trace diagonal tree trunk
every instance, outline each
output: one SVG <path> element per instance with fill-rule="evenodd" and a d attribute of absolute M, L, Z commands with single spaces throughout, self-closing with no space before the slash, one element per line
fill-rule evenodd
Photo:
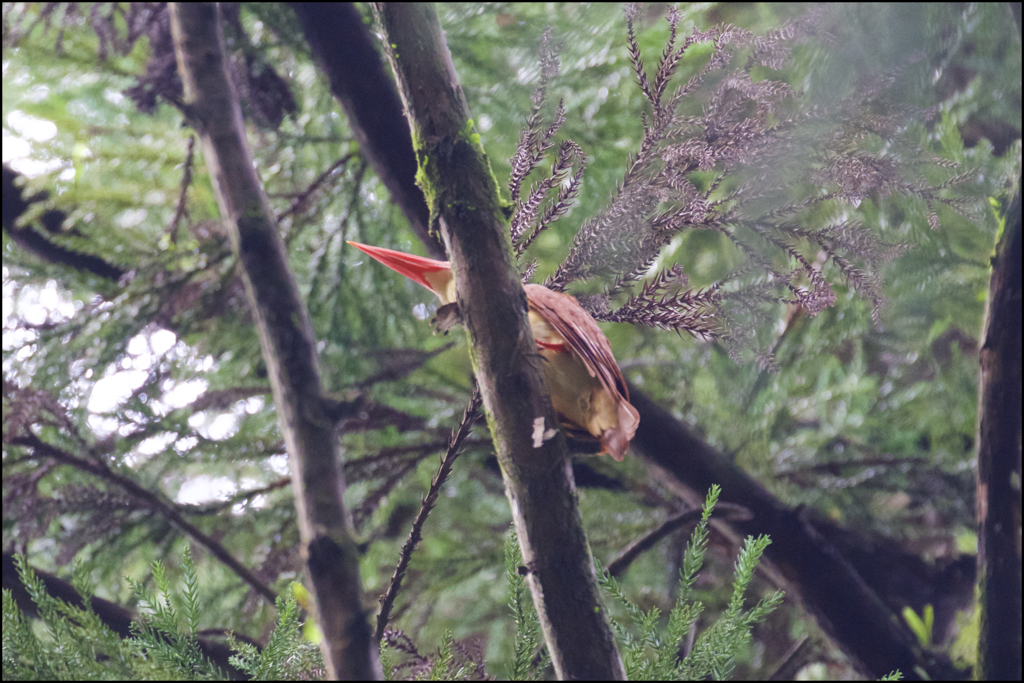
<path fill-rule="evenodd" d="M 934 680 L 963 678 L 945 655 L 924 651 L 837 546 L 835 528 L 815 518 L 809 510 L 787 506 L 722 454 L 697 437 L 685 425 L 632 386 L 629 394 L 642 419 L 632 445 L 663 475 L 659 479 L 674 487 L 685 499 L 699 505 L 701 492 L 718 483 L 722 488 L 721 501 L 739 504 L 752 511 L 749 519 L 728 525 L 738 534 L 737 541 L 744 536 L 767 534 L 773 539 L 764 556 L 784 583 L 796 588 L 787 596 L 799 599 L 825 632 L 855 661 L 859 669 L 869 676 L 881 677 L 898 668 L 908 678 L 918 678 L 923 671 Z"/>
<path fill-rule="evenodd" d="M 238 98 L 227 72 L 219 7 L 211 3 L 176 3 L 171 6 L 171 20 L 179 71 L 185 88 L 185 102 L 190 122 L 199 132 L 223 220 L 229 230 L 233 251 L 239 262 L 268 370 L 281 431 L 288 451 L 303 546 L 303 555 L 312 585 L 318 623 L 323 635 L 321 647 L 330 679 L 381 679 L 377 644 L 372 641 L 370 627 L 361 605 L 361 587 L 357 550 L 350 519 L 341 499 L 345 487 L 333 424 L 327 414 L 322 393 L 317 349 L 309 314 L 288 265 L 286 251 L 254 167 L 245 134 Z"/>
<path fill-rule="evenodd" d="M 419 165 L 420 184 L 453 264 L 461 314 L 470 336 L 472 358 L 528 572 L 528 580 L 555 671 L 560 679 L 624 679 L 625 671 L 601 602 L 592 557 L 584 532 L 565 442 L 548 399 L 529 323 L 524 290 L 512 261 L 511 243 L 495 179 L 473 129 L 468 108 L 433 6 L 425 3 L 386 3 L 373 6 L 385 34 L 385 45 L 402 96 Z"/>
<path fill-rule="evenodd" d="M 446 256 L 438 235 L 429 233 L 429 213 L 422 192 L 414 183 L 417 164 L 407 123 L 404 118 L 401 101 L 371 35 L 354 3 L 293 3 L 293 8 L 302 26 L 305 37 L 315 58 L 328 78 L 332 92 L 343 108 L 362 152 L 409 221 L 411 227 L 434 258 L 444 260 Z"/>

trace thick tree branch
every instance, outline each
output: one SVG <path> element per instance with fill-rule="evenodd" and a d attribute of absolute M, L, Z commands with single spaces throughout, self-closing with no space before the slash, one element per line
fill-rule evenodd
<path fill-rule="evenodd" d="M 1016 680 L 1021 677 L 1022 663 L 1022 587 L 1021 525 L 1022 353 L 1022 238 L 1020 184 L 1019 179 L 1017 194 L 1005 216 L 1006 224 L 996 248 L 990 284 L 981 346 L 977 438 L 978 455 L 977 506 L 979 551 L 978 558 L 982 613 L 977 676 L 981 680 Z"/>
<path fill-rule="evenodd" d="M 422 192 L 415 182 L 417 166 L 408 124 L 403 115 L 401 101 L 378 50 L 354 3 L 293 3 L 292 7 L 300 21 L 307 41 L 317 62 L 329 79 L 331 90 L 348 117 L 353 134 L 360 145 L 360 149 L 409 221 L 412 228 L 435 258 L 446 259 L 443 247 L 436 234 L 430 235 L 429 211 Z"/>
<path fill-rule="evenodd" d="M 535 605 L 558 678 L 621 679 L 626 675 L 600 600 L 593 563 L 583 528 L 565 442 L 551 407 L 528 320 L 525 293 L 512 261 L 511 245 L 496 182 L 472 126 L 466 102 L 432 4 L 385 3 L 373 5 L 385 34 L 386 52 L 394 70 L 411 130 L 423 189 L 433 216 L 437 216 L 455 274 L 460 310 L 470 336 L 474 367 L 505 481 Z"/>
<path fill-rule="evenodd" d="M 185 100 L 191 124 L 199 131 L 223 220 L 227 224 L 234 252 L 239 261 L 269 373 L 280 427 L 288 450 L 305 560 L 313 591 L 317 621 L 323 636 L 321 645 L 329 678 L 367 679 L 383 677 L 362 601 L 357 549 L 350 518 L 341 501 L 345 486 L 333 423 L 328 417 L 319 374 L 317 349 L 309 314 L 288 265 L 286 250 L 270 210 L 247 143 L 238 99 L 227 71 L 219 8 L 211 3 L 182 3 L 171 6 L 172 29 L 179 71 L 185 87 Z"/>
<path fill-rule="evenodd" d="M 867 675 L 878 678 L 898 668 L 907 678 L 917 678 L 922 670 L 935 680 L 963 678 L 944 655 L 924 651 L 894 613 L 880 599 L 837 546 L 840 537 L 830 525 L 813 517 L 809 510 L 785 506 L 752 478 L 694 435 L 668 412 L 631 386 L 631 401 L 640 413 L 641 422 L 633 442 L 634 448 L 648 459 L 651 466 L 662 471 L 661 479 L 674 487 L 695 505 L 699 503 L 699 493 L 718 483 L 722 488 L 721 500 L 744 506 L 753 514 L 749 520 L 730 523 L 741 536 L 767 534 L 773 539 L 764 556 L 796 590 L 787 596 L 799 598 L 820 625 L 854 660 Z"/>
<path fill-rule="evenodd" d="M 44 232 L 54 234 L 59 233 L 67 216 L 63 211 L 52 209 L 40 216 L 38 230 L 29 225 L 17 225 L 18 218 L 35 202 L 44 200 L 46 196 L 24 197 L 23 190 L 17 183 L 19 174 L 5 164 L 3 168 L 2 228 L 16 244 L 49 263 L 66 266 L 82 273 L 88 273 L 116 283 L 126 271 L 98 256 L 68 249 L 46 236 Z"/>

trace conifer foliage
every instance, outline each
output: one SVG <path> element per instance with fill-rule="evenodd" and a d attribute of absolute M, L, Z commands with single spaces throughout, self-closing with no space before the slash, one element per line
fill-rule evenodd
<path fill-rule="evenodd" d="M 4 542 L 42 567 L 87 558 L 73 579 L 83 607 L 53 599 L 17 554 L 27 602 L 4 590 L 4 677 L 214 677 L 242 672 L 255 678 L 322 676 L 322 661 L 296 600 L 289 584 L 301 566 L 295 513 L 260 346 L 199 154 L 182 129 L 181 93 L 164 4 L 4 5 L 4 49 L 23 49 L 10 64 L 35 89 L 18 104 L 28 115 L 56 122 L 57 138 L 33 141 L 35 157 L 61 164 L 33 179 L 4 165 L 4 299 L 53 293 L 60 302 L 43 320 L 5 311 L 4 406 Z M 812 101 L 785 72 L 808 46 L 843 43 L 844 8 L 819 7 L 762 36 L 727 24 L 690 31 L 681 10 L 667 9 L 668 38 L 659 51 L 642 48 L 644 9 L 628 6 L 619 47 L 644 102 L 641 137 L 600 210 L 585 218 L 556 261 L 545 252 L 558 219 L 579 217 L 590 178 L 606 171 L 589 145 L 559 137 L 580 118 L 573 106 L 549 105 L 561 68 L 558 30 L 545 33 L 539 50 L 540 82 L 528 110 L 505 115 L 527 123 L 516 147 L 497 126 L 483 140 L 509 156 L 510 232 L 523 277 L 575 295 L 596 320 L 669 330 L 720 343 L 734 359 L 776 363 L 767 337 L 781 305 L 819 315 L 851 288 L 884 322 L 882 266 L 915 248 L 913 218 L 936 240 L 969 209 L 959 194 L 970 173 L 921 150 L 921 122 L 930 121 L 951 157 L 964 158 L 956 122 L 936 121 L 938 110 L 893 96 L 931 63 L 924 54 L 855 83 L 839 97 Z M 361 146 L 331 104 L 331 93 L 315 70 L 289 8 L 224 5 L 226 37 L 255 155 L 315 328 L 326 386 L 348 393 L 330 403 L 327 419 L 338 425 L 364 574 L 383 597 L 377 623 L 386 671 L 395 677 L 543 677 L 547 661 L 514 543 L 505 547 L 512 616 L 488 591 L 498 567 L 508 508 L 472 408 L 449 440 L 449 425 L 473 390 L 445 340 L 430 340 L 410 311 L 423 306 L 396 277 L 377 283 L 342 250 L 346 237 L 406 249 Z M 751 627 L 778 602 L 774 593 L 746 611 L 741 601 L 765 539 L 750 542 L 739 562 L 733 599 L 682 659 L 678 644 L 702 609 L 692 593 L 707 526 L 686 555 L 676 608 L 663 614 L 629 601 L 630 584 L 603 581 L 630 677 L 725 676 L 732 672 Z M 959 249 L 915 249 L 917 272 L 901 278 L 947 300 L 940 329 L 962 334 L 979 272 L 985 274 L 988 235 L 980 228 L 961 228 Z M 677 501 L 633 470 L 591 475 L 616 492 L 594 491 L 587 513 L 616 496 L 616 507 L 586 520 L 589 543 L 599 557 L 634 530 L 626 518 L 649 504 L 646 522 Z M 803 463 L 823 453 L 799 442 L 810 430 L 782 396 L 764 439 L 798 453 L 776 480 L 796 489 L 821 469 L 840 484 L 819 496 L 863 494 L 845 462 Z M 920 387 L 902 360 L 841 374 L 832 356 L 818 381 L 827 394 L 834 375 L 897 386 L 857 391 L 889 411 L 914 402 Z M 462 636 L 430 634 L 452 595 L 463 586 L 473 590 L 474 615 L 459 615 L 458 628 L 498 634 L 506 619 L 508 665 L 489 661 Z M 954 398 L 934 441 L 909 429 L 892 440 L 957 458 L 945 442 L 965 440 L 954 424 L 974 377 L 964 371 L 927 389 Z M 97 581 L 110 598 L 141 606 L 134 631 L 114 631 L 87 606 Z M 890 200 L 917 210 L 893 239 L 855 209 Z M 90 405 L 99 381 L 131 371 L 143 377 L 111 408 Z M 180 491 L 199 478 L 232 480 L 230 496 L 202 503 L 184 502 Z M 234 657 L 210 661 L 207 636 L 235 630 Z M 882 466 L 917 467 L 896 449 L 870 442 Z M 685 257 L 698 236 L 714 266 L 700 271 Z M 874 438 L 889 428 L 882 407 L 864 429 Z M 827 452 L 857 444 L 839 424 Z M 628 377 L 657 385 L 636 354 Z M 960 370 L 971 365 L 966 341 L 947 364 Z M 923 422 L 938 410 L 918 403 L 905 423 Z M 185 590 L 174 592 L 163 566 L 184 574 Z M 1009 174 L 993 163 L 985 171 L 995 187 Z M 235 431 L 214 436 L 208 424 L 223 418 Z M 198 396 L 173 402 L 167 396 L 199 385 Z M 949 507 L 970 508 L 967 497 L 942 495 Z M 174 338 L 173 347 L 156 350 L 157 334 Z M 46 634 L 26 620 L 32 604 Z M 842 513 L 872 515 L 866 506 L 850 506 Z M 427 459 L 449 449 L 440 469 Z M 659 600 L 674 591 L 651 584 Z M 812 402 L 794 388 L 789 400 Z"/>
<path fill-rule="evenodd" d="M 961 210 L 965 203 L 947 190 L 968 177 L 965 173 L 933 186 L 913 174 L 916 165 L 947 162 L 923 157 L 904 137 L 909 125 L 934 117 L 935 111 L 890 104 L 887 99 L 910 64 L 863 84 L 840 101 L 816 106 L 786 82 L 754 76 L 783 68 L 795 45 L 812 38 L 831 40 L 839 14 L 821 6 L 761 37 L 728 24 L 679 36 L 680 12 L 675 8 L 668 10 L 669 37 L 653 75 L 649 78 L 634 27 L 641 6 L 633 3 L 626 8 L 627 42 L 635 79 L 648 104 L 639 151 L 630 156 L 621 184 L 605 209 L 584 221 L 561 265 L 543 283 L 558 292 L 574 283 L 593 279 L 603 284 L 601 293 L 583 298 L 582 303 L 597 320 L 650 326 L 726 342 L 736 355 L 766 323 L 770 304 L 794 304 L 813 317 L 835 302 L 836 296 L 821 261 L 831 262 L 841 279 L 872 301 L 876 322 L 883 302 L 878 267 L 902 254 L 911 245 L 885 242 L 861 222 L 837 219 L 822 223 L 818 207 L 857 204 L 870 194 L 881 200 L 893 194 L 917 197 L 928 205 L 930 227 L 938 228 L 937 203 Z M 541 48 L 541 85 L 533 96 L 534 108 L 511 165 L 510 189 L 515 208 L 511 231 L 519 255 L 567 209 L 582 180 L 584 155 L 578 145 L 567 140 L 557 148 L 551 173 L 521 198 L 521 182 L 554 144 L 554 135 L 566 118 L 560 101 L 550 126 L 542 131 L 541 109 L 549 80 L 558 72 L 558 59 L 548 33 Z M 730 273 L 705 287 L 693 287 L 681 266 L 658 264 L 664 248 L 683 232 L 700 230 L 721 234 L 737 256 Z M 543 196 L 557 186 L 560 191 L 538 218 Z M 688 64 L 692 75 L 680 84 L 673 84 L 681 67 Z M 764 349 L 755 349 L 763 365 L 772 361 Z M 700 47 L 710 48 L 710 53 L 688 60 Z M 567 177 L 573 161 L 577 172 Z"/>

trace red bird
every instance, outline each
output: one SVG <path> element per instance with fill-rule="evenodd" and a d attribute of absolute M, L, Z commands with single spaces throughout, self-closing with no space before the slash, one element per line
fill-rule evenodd
<path fill-rule="evenodd" d="M 628 391 L 607 339 L 595 321 L 572 296 L 555 292 L 536 284 L 526 284 L 525 289 L 529 310 L 529 319 L 539 353 L 544 360 L 545 375 L 553 407 L 569 431 L 585 432 L 600 441 L 601 453 L 608 453 L 617 461 L 622 461 L 639 423 L 638 411 L 629 403 Z M 348 243 L 385 265 L 434 292 L 444 305 L 456 302 L 455 283 L 450 263 L 349 241 Z"/>

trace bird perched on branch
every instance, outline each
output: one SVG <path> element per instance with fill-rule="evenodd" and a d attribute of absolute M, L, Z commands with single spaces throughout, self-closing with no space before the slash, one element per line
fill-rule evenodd
<path fill-rule="evenodd" d="M 572 296 L 552 291 L 538 284 L 526 284 L 525 288 L 530 325 L 540 354 L 553 407 L 571 436 L 588 435 L 600 442 L 600 453 L 608 453 L 617 461 L 622 461 L 639 423 L 638 411 L 629 403 L 628 391 L 607 339 L 594 320 Z M 455 281 L 450 263 L 350 241 L 348 243 L 390 268 L 434 292 L 445 306 L 456 303 Z"/>

